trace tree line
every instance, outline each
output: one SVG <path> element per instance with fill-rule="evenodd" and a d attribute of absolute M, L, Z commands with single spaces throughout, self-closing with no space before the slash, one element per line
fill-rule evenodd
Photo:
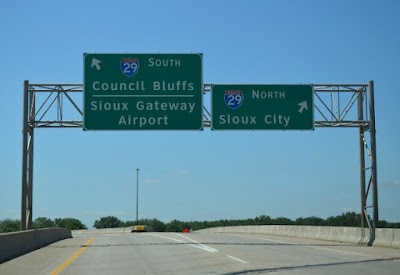
<path fill-rule="evenodd" d="M 136 225 L 142 225 L 151 226 L 154 231 L 161 232 L 181 232 L 186 228 L 194 230 L 198 230 L 213 227 L 237 226 L 254 225 L 291 225 L 314 226 L 334 226 L 357 227 L 361 227 L 361 215 L 354 212 L 347 212 L 337 216 L 333 216 L 323 219 L 315 216 L 303 218 L 303 217 L 293 220 L 283 217 L 274 218 L 264 215 L 259 216 L 255 218 L 242 219 L 207 221 L 191 221 L 187 222 L 183 221 L 175 220 L 165 223 L 156 219 L 142 219 L 138 221 L 122 221 L 116 217 L 112 216 L 103 217 L 95 221 L 93 227 L 97 229 L 106 228 L 128 227 Z M 50 228 L 55 227 L 66 228 L 71 230 L 82 229 L 88 229 L 83 223 L 77 219 L 71 218 L 57 218 L 53 220 L 43 217 L 39 217 L 32 222 L 32 229 Z M 0 221 L 0 233 L 12 232 L 20 229 L 20 220 L 5 219 Z M 400 223 L 393 223 L 382 220 L 377 225 L 378 228 L 400 228 Z"/>
<path fill-rule="evenodd" d="M 32 222 L 32 229 L 52 228 L 55 227 L 64 228 L 72 230 L 81 229 L 88 229 L 82 222 L 77 219 L 73 218 L 57 218 L 53 220 L 43 217 L 39 217 Z M 21 221 L 17 219 L 13 220 L 14 219 L 7 219 L 3 220 L 0 220 L 0 233 L 5 233 L 12 232 L 20 230 Z"/>

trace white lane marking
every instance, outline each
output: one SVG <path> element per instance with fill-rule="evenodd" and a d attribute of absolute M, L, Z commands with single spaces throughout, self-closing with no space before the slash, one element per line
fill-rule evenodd
<path fill-rule="evenodd" d="M 188 243 L 182 240 L 177 239 L 165 236 L 155 234 L 147 233 L 147 235 L 155 236 L 158 237 L 166 239 L 172 240 L 178 243 L 187 244 L 193 247 L 204 250 L 208 252 L 218 252 L 218 250 L 216 249 L 200 243 L 187 237 L 185 237 L 179 234 L 174 234 L 187 239 L 194 243 L 192 243 Z"/>
<path fill-rule="evenodd" d="M 165 236 L 163 236 L 155 234 L 147 233 L 147 235 L 155 236 L 158 237 L 166 239 L 172 240 L 178 243 L 185 243 L 184 241 L 180 240 Z"/>
<path fill-rule="evenodd" d="M 234 260 L 242 263 L 246 264 L 249 263 L 245 261 L 235 257 L 229 255 L 225 255 L 228 257 Z"/>
<path fill-rule="evenodd" d="M 191 242 L 196 244 L 191 244 L 191 245 L 202 249 L 210 252 L 218 252 L 218 250 L 209 246 L 202 244 L 186 236 L 184 236 L 180 234 L 175 233 L 175 235 L 179 236 L 190 241 Z"/>

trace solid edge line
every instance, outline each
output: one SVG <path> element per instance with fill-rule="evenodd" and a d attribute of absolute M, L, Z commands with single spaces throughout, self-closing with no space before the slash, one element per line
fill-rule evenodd
<path fill-rule="evenodd" d="M 52 275 L 56 275 L 60 273 L 63 270 L 71 263 L 81 254 L 87 249 L 94 240 L 94 239 L 92 236 L 85 244 L 85 245 L 76 252 L 67 260 L 50 274 Z"/>
<path fill-rule="evenodd" d="M 202 249 L 209 252 L 219 252 L 218 250 L 210 246 L 204 245 L 206 244 L 201 244 L 201 243 L 190 238 L 177 233 L 174 234 L 178 236 L 179 236 L 188 240 L 191 242 L 196 243 L 194 244 L 190 244 L 191 246 Z"/>
<path fill-rule="evenodd" d="M 249 263 L 245 261 L 235 257 L 229 255 L 225 255 L 228 257 L 234 260 L 242 263 L 246 264 Z"/>
<path fill-rule="evenodd" d="M 179 234 L 175 233 L 175 235 L 185 238 L 191 241 L 193 243 L 188 243 L 183 240 L 181 240 L 165 236 L 154 234 L 147 233 L 147 235 L 155 236 L 161 238 L 172 240 L 178 243 L 185 244 L 187 244 L 191 246 L 199 249 L 204 250 L 208 252 L 219 252 L 217 249 L 201 244 L 198 242 L 187 237 L 185 237 Z"/>

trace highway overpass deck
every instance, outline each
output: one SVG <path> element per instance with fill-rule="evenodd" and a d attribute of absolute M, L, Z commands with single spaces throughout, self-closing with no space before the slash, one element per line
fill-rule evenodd
<path fill-rule="evenodd" d="M 97 274 L 258 274 L 272 273 L 281 274 L 397 274 L 400 269 L 400 249 L 374 246 L 370 247 L 347 243 L 258 234 L 226 233 L 216 233 L 204 232 L 188 234 L 180 233 L 160 233 L 156 232 L 148 233 L 107 233 L 82 231 L 73 233 L 73 239 L 66 239 L 6 262 L 0 265 L 0 274 Z"/>

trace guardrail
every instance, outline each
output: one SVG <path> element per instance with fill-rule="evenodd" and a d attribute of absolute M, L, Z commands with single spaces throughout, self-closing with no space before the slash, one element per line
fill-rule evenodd
<path fill-rule="evenodd" d="M 282 236 L 305 238 L 352 243 L 363 244 L 367 244 L 369 240 L 369 229 L 365 229 L 364 234 L 362 228 L 346 227 L 333 227 L 311 226 L 274 225 L 267 225 L 263 226 L 244 226 L 222 227 L 210 228 L 197 231 L 198 232 L 223 233 L 238 233 L 261 234 L 277 235 Z M 400 248 L 400 229 L 378 228 L 380 229 L 376 229 L 376 238 L 372 245 Z"/>
<path fill-rule="evenodd" d="M 131 233 L 131 227 L 121 227 L 119 228 L 112 228 L 94 229 L 76 230 L 72 230 L 72 234 L 73 236 L 77 235 L 86 234 L 116 234 L 127 233 Z"/>
<path fill-rule="evenodd" d="M 72 238 L 71 230 L 60 228 L 49 228 L 51 229 L 46 229 L 30 230 L 15 232 L 0 234 L 0 264 L 4 262 L 25 254 L 58 241 L 68 238 Z"/>

